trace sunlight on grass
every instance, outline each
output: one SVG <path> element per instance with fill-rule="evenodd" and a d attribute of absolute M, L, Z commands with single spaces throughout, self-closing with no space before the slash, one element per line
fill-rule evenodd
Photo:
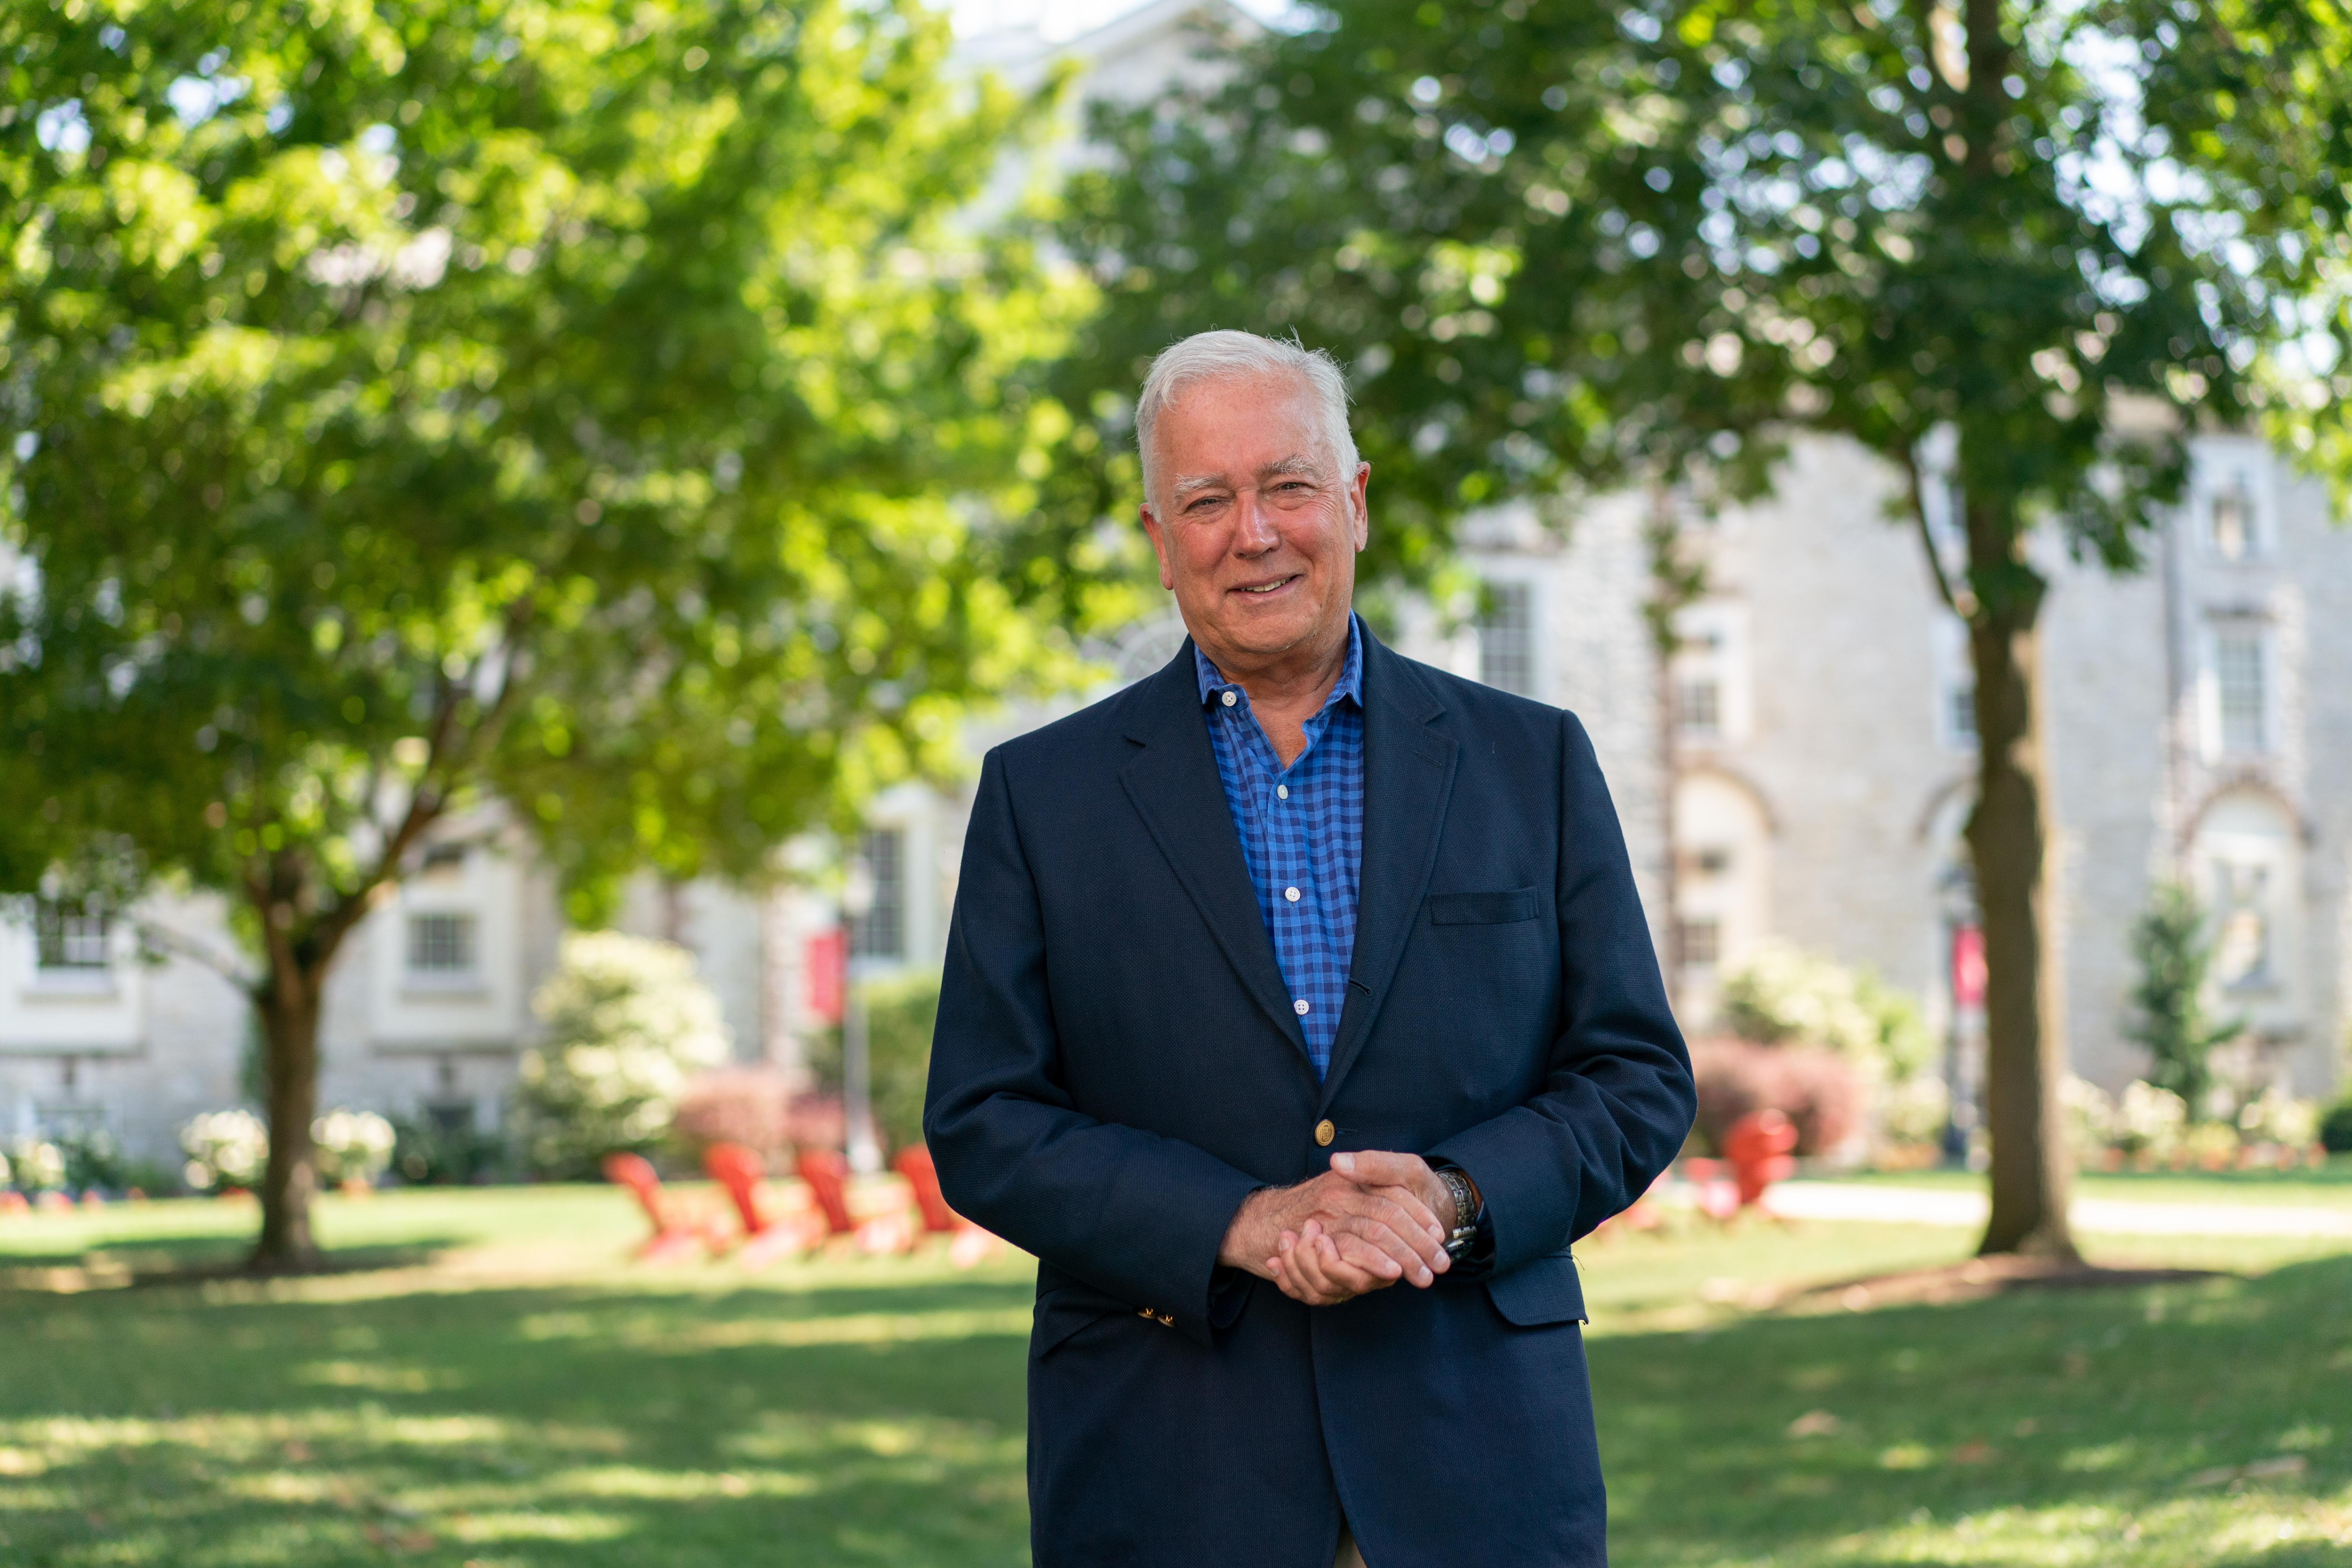
<path fill-rule="evenodd" d="M 355 1568 L 394 1561 L 446 1568 L 740 1568 L 741 1563 L 970 1565 L 1025 1563 L 1024 1370 L 1033 1277 L 1017 1257 L 960 1273 L 935 1249 L 910 1258 L 817 1258 L 748 1275 L 724 1258 L 648 1270 L 626 1262 L 635 1221 L 609 1191 L 562 1189 L 390 1195 L 333 1210 L 331 1236 L 389 1266 L 312 1279 L 93 1289 L 0 1292 L 0 1563 L 57 1568 Z M 2352 1255 L 2281 1239 L 2133 1238 L 2098 1244 L 2109 1258 L 2256 1270 L 2250 1278 L 1853 1311 L 1835 1291 L 1769 1311 L 1793 1289 L 1959 1261 L 1969 1237 L 1901 1226 L 1757 1224 L 1610 1239 L 1578 1249 L 1594 1321 L 1590 1343 L 1620 1568 L 2343 1568 L 2352 1561 Z M 158 1205 L 0 1226 L 0 1258 L 70 1272 L 93 1247 L 144 1271 L 158 1258 L 223 1257 L 249 1219 L 220 1205 Z"/>

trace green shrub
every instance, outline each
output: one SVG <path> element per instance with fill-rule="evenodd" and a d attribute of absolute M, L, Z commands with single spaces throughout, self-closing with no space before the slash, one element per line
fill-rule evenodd
<path fill-rule="evenodd" d="M 2132 928 L 2131 947 L 2141 971 L 2132 994 L 2137 1015 L 2126 1032 L 2149 1050 L 2151 1064 L 2147 1081 L 2179 1096 L 2192 1120 L 2209 1119 L 2215 1110 L 2214 1079 L 2210 1062 L 2212 1051 L 2242 1031 L 2242 1020 L 2217 1023 L 2207 1017 L 2202 998 L 2214 953 L 2203 909 L 2191 888 L 2174 881 L 2155 888 L 2149 906 Z"/>
<path fill-rule="evenodd" d="M 869 1066 L 872 1101 L 877 1132 L 887 1148 L 895 1150 L 920 1143 L 922 1110 L 940 984 L 937 976 L 919 975 L 895 980 L 867 983 L 858 988 L 867 1010 Z M 811 1040 L 809 1064 L 822 1092 L 837 1095 L 844 1090 L 841 1032 L 835 1028 Z"/>
<path fill-rule="evenodd" d="M 572 934 L 563 940 L 560 965 L 535 994 L 533 1006 L 545 1029 L 541 1045 L 522 1057 L 513 1105 L 517 1143 L 532 1171 L 558 1178 L 591 1175 L 607 1153 L 653 1152 L 668 1135 L 677 1097 L 694 1074 L 728 1059 L 730 1039 L 715 998 L 697 976 L 692 954 L 673 944 L 606 931 Z"/>
<path fill-rule="evenodd" d="M 2352 1090 L 2348 1092 L 2326 1112 L 2321 1120 L 2318 1131 L 2319 1142 L 2330 1154 L 2352 1153 Z"/>
<path fill-rule="evenodd" d="M 1916 1001 L 1865 972 L 1853 972 L 1785 943 L 1769 942 L 1724 981 L 1722 1007 L 1725 1026 L 1738 1037 L 1766 1045 L 1798 1043 L 1825 1047 L 1848 1060 L 1867 1079 L 1909 1079 L 1930 1062 L 1936 1044 Z"/>
<path fill-rule="evenodd" d="M 440 1126 L 428 1120 L 393 1119 L 394 1141 L 389 1171 L 404 1184 L 411 1185 L 472 1184 L 506 1173 L 509 1151 L 504 1139 L 499 1132 L 483 1132 L 469 1124 L 453 1128 Z"/>

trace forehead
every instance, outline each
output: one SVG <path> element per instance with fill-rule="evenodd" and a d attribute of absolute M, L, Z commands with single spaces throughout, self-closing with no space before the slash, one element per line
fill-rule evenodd
<path fill-rule="evenodd" d="M 1279 447 L 1278 457 L 1307 444 L 1319 447 L 1320 411 L 1312 385 L 1303 376 L 1279 372 L 1210 376 L 1183 385 L 1160 414 L 1154 430 L 1155 444 L 1165 449 L 1223 451 L 1235 460 Z"/>

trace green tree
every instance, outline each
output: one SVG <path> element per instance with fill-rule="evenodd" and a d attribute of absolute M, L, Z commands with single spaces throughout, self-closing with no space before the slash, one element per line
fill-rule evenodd
<path fill-rule="evenodd" d="M 1055 495 L 1094 500 L 1117 489 L 1116 450 L 1138 362 L 1172 336 L 1212 324 L 1299 332 L 1350 362 L 1387 542 L 1372 569 L 1412 574 L 1443 553 L 1454 517 L 1482 503 L 1624 484 L 1684 485 L 1704 497 L 1758 494 L 1791 433 L 1819 431 L 1857 441 L 1902 474 L 1933 582 L 1969 633 L 1980 750 L 1969 842 L 1987 939 L 1992 1210 L 1983 1248 L 2072 1255 L 2058 1087 L 2063 1060 L 2051 983 L 2045 766 L 2040 739 L 2039 616 L 2050 585 L 2043 538 L 2117 572 L 2137 567 L 2147 531 L 2184 482 L 2183 427 L 2252 415 L 2252 356 L 2276 325 L 2272 293 L 2303 265 L 2293 237 L 2261 217 L 2260 128 L 2175 126 L 2172 87 L 2191 79 L 2284 113 L 2311 90 L 2279 49 L 2247 57 L 2199 0 L 2040 7 L 2005 0 L 1659 0 L 1603 8 L 1495 0 L 1410 7 L 1345 1 L 1244 51 L 1225 85 L 1101 124 L 1112 157 L 1073 186 L 1061 233 L 1105 291 L 1056 391 L 1097 426 Z M 2342 218 L 2341 188 L 2307 180 L 2296 210 Z M 1929 538 L 1930 504 L 1951 500 L 1958 542 Z M 2296 31 L 2292 7 L 2251 4 L 2282 39 Z M 1948 470 L 1922 461 L 1933 437 L 1951 443 Z"/>
<path fill-rule="evenodd" d="M 289 14 L 240 0 L 77 0 L 0 14 L 0 888 L 126 901 L 160 878 L 227 895 L 248 956 L 212 955 L 248 990 L 261 1026 L 271 1142 L 257 1266 L 308 1262 L 320 986 L 354 928 L 415 865 L 436 822 L 494 800 L 536 834 L 587 915 L 622 871 L 759 876 L 773 846 L 893 777 L 951 762 L 962 705 L 1055 673 L 1062 655 L 1016 611 L 990 518 L 1023 516 L 1062 417 L 1021 373 L 1055 347 L 1069 302 L 1023 243 L 976 230 L 965 214 L 1033 106 L 990 84 L 945 77 L 946 26 L 917 1 L 365 0 Z"/>
<path fill-rule="evenodd" d="M 872 1112 L 879 1137 L 888 1152 L 922 1143 L 922 1117 L 940 987 L 937 974 L 916 974 L 859 984 L 867 1012 L 868 1054 Z M 812 1039 L 809 1064 L 821 1090 L 838 1097 L 844 1090 L 843 1034 L 838 1026 Z"/>
<path fill-rule="evenodd" d="M 2161 883 L 2131 933 L 2131 948 L 2141 970 L 2131 996 L 2138 1016 L 2130 1025 L 2128 1034 L 2148 1048 L 2152 1063 L 2147 1080 L 2181 1097 L 2193 1119 L 2208 1119 L 2213 1076 L 2209 1063 L 2211 1051 L 2242 1032 L 2242 1020 L 2213 1021 L 2206 1012 L 2203 997 L 2215 952 L 2204 909 L 2191 888 L 2181 882 Z"/>

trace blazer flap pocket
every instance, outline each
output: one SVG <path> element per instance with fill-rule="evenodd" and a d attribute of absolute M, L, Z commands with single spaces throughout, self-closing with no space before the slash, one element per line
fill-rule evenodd
<path fill-rule="evenodd" d="M 1075 1286 L 1046 1290 L 1037 1298 L 1034 1308 L 1031 1348 L 1032 1358 L 1042 1358 L 1087 1326 L 1112 1315 L 1133 1313 L 1138 1310 L 1089 1287 Z"/>
<path fill-rule="evenodd" d="M 1507 923 L 1535 920 L 1538 912 L 1538 890 L 1533 887 L 1520 889 L 1432 894 L 1428 900 L 1432 923 L 1438 925 Z"/>
<path fill-rule="evenodd" d="M 1508 1322 L 1524 1327 L 1570 1321 L 1588 1321 L 1578 1271 L 1569 1252 L 1543 1256 L 1489 1279 L 1486 1285 L 1495 1307 Z"/>

